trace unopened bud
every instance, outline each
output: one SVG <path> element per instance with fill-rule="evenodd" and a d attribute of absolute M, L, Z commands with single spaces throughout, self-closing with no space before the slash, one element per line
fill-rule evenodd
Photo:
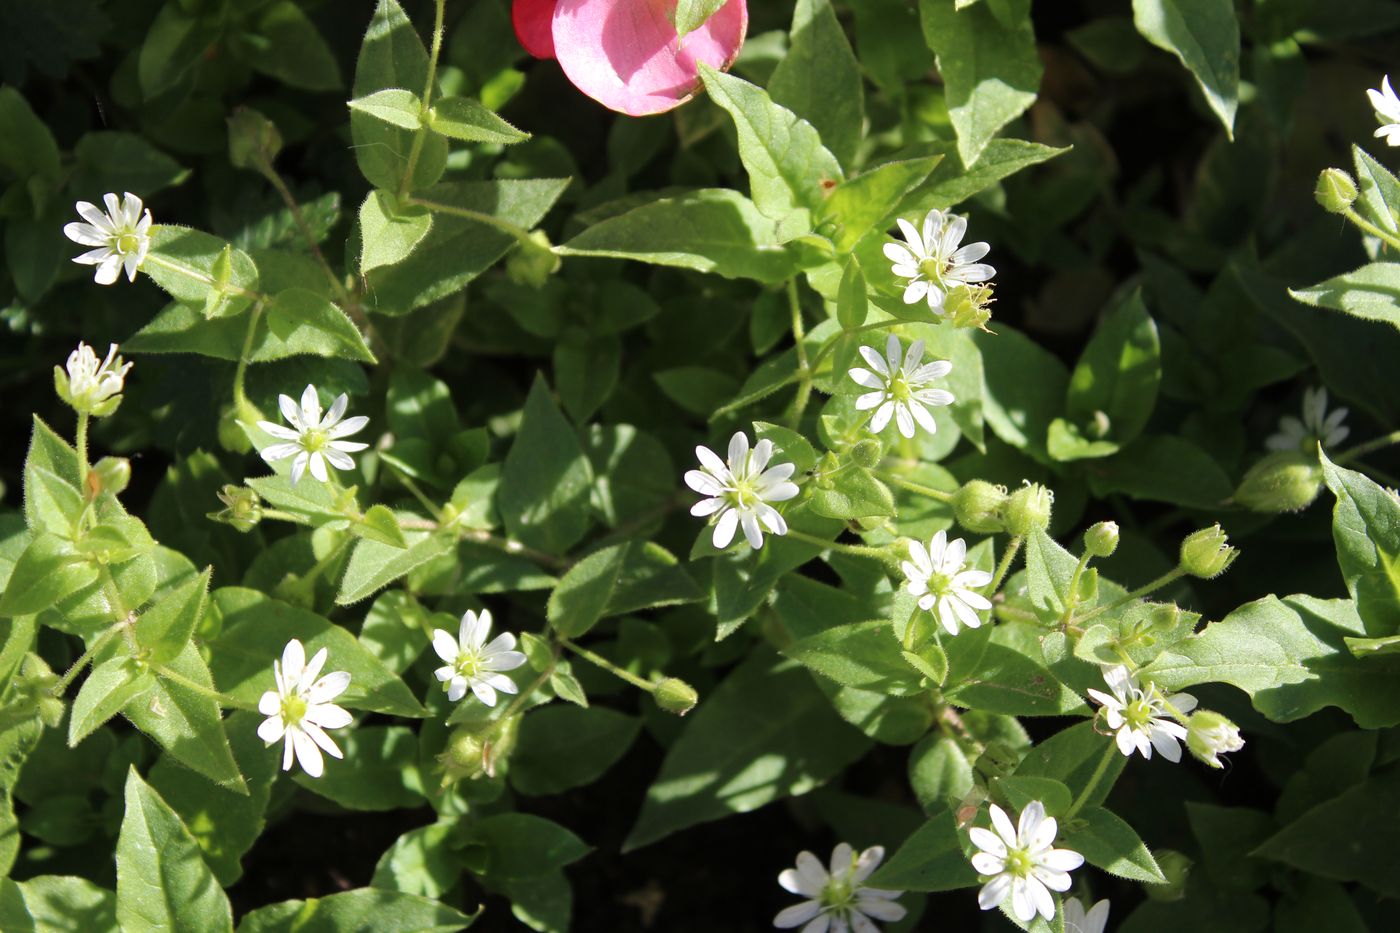
<path fill-rule="evenodd" d="M 1319 175 L 1315 191 L 1316 202 L 1329 212 L 1341 214 L 1349 210 L 1359 194 L 1354 180 L 1344 171 L 1336 168 L 1326 168 Z"/>
<path fill-rule="evenodd" d="M 1204 579 L 1210 579 L 1220 575 L 1231 565 L 1238 555 L 1238 551 L 1229 545 L 1226 533 L 1217 524 L 1193 533 L 1183 540 L 1180 551 L 1180 566 L 1187 574 Z"/>
<path fill-rule="evenodd" d="M 228 119 L 229 151 L 229 162 L 236 167 L 251 169 L 268 175 L 273 161 L 283 146 L 283 140 L 275 124 L 261 113 L 251 108 L 241 106 L 236 108 Z"/>
<path fill-rule="evenodd" d="M 1316 456 L 1291 450 L 1274 452 L 1263 458 L 1246 473 L 1235 493 L 1235 502 L 1251 511 L 1269 513 L 1298 511 L 1306 507 L 1317 497 L 1323 482 L 1322 470 Z"/>
<path fill-rule="evenodd" d="M 1167 880 L 1165 884 L 1157 884 L 1147 883 L 1143 885 L 1144 893 L 1152 900 L 1167 902 L 1180 900 L 1185 897 L 1187 882 L 1194 863 L 1188 856 L 1176 850 L 1159 850 L 1155 855 L 1157 863 Z"/>
<path fill-rule="evenodd" d="M 129 484 L 131 476 L 131 466 L 128 458 L 107 456 L 101 459 L 93 468 L 89 475 L 89 482 L 93 484 L 96 492 L 109 492 L 115 495 L 124 491 Z"/>
<path fill-rule="evenodd" d="M 1006 488 L 981 480 L 972 480 L 961 487 L 954 495 L 952 503 L 955 518 L 958 524 L 970 531 L 983 534 L 990 534 L 1006 530 L 1002 510 L 1008 499 Z"/>
<path fill-rule="evenodd" d="M 220 501 L 224 503 L 225 509 L 219 512 L 210 514 L 210 518 L 230 525 L 240 532 L 250 532 L 262 519 L 260 495 L 251 488 L 238 486 L 234 484 L 226 484 L 217 494 Z"/>
<path fill-rule="evenodd" d="M 537 230 L 530 233 L 527 239 L 517 241 L 519 246 L 509 254 L 506 260 L 506 274 L 516 284 L 539 288 L 545 285 L 549 277 L 560 268 L 561 261 L 544 232 Z"/>
<path fill-rule="evenodd" d="M 1010 534 L 1020 537 L 1048 528 L 1052 514 L 1053 493 L 1042 485 L 1028 483 L 1010 494 L 1003 511 L 1006 529 Z"/>
<path fill-rule="evenodd" d="M 437 758 L 443 769 L 442 783 L 444 787 L 463 779 L 475 779 L 486 772 L 487 762 L 484 755 L 485 744 L 471 727 L 461 727 L 450 736 L 445 749 Z"/>
<path fill-rule="evenodd" d="M 665 711 L 683 716 L 698 704 L 698 693 L 691 685 L 677 678 L 669 677 L 658 682 L 653 695 L 658 706 Z"/>
<path fill-rule="evenodd" d="M 1097 558 L 1107 558 L 1115 552 L 1119 544 L 1120 532 L 1116 522 L 1104 521 L 1096 524 L 1087 530 L 1084 537 L 1084 543 L 1086 551 L 1090 556 Z"/>
<path fill-rule="evenodd" d="M 1197 759 L 1214 768 L 1223 768 L 1218 755 L 1240 750 L 1245 744 L 1236 725 L 1226 717 L 1209 710 L 1200 710 L 1191 715 L 1188 724 L 1187 747 Z"/>
<path fill-rule="evenodd" d="M 854 445 L 850 452 L 851 458 L 859 465 L 866 468 L 873 468 L 877 466 L 883 457 L 883 449 L 881 443 L 877 439 L 867 438 Z"/>

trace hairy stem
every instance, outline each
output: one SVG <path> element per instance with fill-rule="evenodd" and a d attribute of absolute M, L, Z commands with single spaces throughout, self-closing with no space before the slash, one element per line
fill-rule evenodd
<path fill-rule="evenodd" d="M 623 680 L 649 693 L 655 693 L 658 685 L 629 672 L 593 651 L 577 644 L 565 636 L 557 635 L 558 642 L 583 658 Z"/>
<path fill-rule="evenodd" d="M 1084 806 L 1103 778 L 1118 751 L 1116 745 L 1110 740 L 1104 755 L 1082 791 L 1065 814 L 1062 821 L 1066 823 L 1076 815 Z"/>

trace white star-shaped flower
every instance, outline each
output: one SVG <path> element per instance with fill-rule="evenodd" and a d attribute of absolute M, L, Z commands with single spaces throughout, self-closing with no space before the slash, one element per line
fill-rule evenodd
<path fill-rule="evenodd" d="M 976 611 L 992 609 L 990 601 L 974 589 L 991 583 L 992 573 L 975 569 L 965 569 L 967 549 L 964 539 L 958 538 L 949 543 L 947 532 L 939 530 L 926 548 L 921 541 L 911 540 L 909 546 L 911 560 L 902 562 L 907 591 L 919 597 L 918 604 L 921 609 L 934 612 L 949 634 L 956 635 L 962 626 L 977 628 L 981 623 Z"/>
<path fill-rule="evenodd" d="M 503 673 L 521 667 L 528 660 L 523 653 L 515 650 L 516 637 L 508 632 L 500 634 L 488 644 L 486 640 L 492 624 L 491 612 L 484 609 L 479 613 L 469 610 L 462 616 L 457 639 L 442 629 L 434 630 L 432 640 L 434 650 L 447 664 L 433 672 L 437 680 L 445 684 L 449 700 L 455 702 L 463 698 L 469 688 L 484 705 L 494 707 L 497 701 L 497 693 L 516 694 L 520 691 L 512 679 Z"/>
<path fill-rule="evenodd" d="M 1012 902 L 1012 913 L 1023 923 L 1029 923 L 1038 912 L 1047 922 L 1053 919 L 1055 907 L 1050 891 L 1064 892 L 1072 886 L 1069 872 L 1083 865 L 1084 857 L 1073 850 L 1052 848 L 1058 829 L 1056 820 L 1046 816 L 1041 801 L 1031 801 L 1021 813 L 1018 826 L 1013 826 L 1007 814 L 994 804 L 989 807 L 994 832 L 977 826 L 969 830 L 969 838 L 980 851 L 971 856 L 972 867 L 983 876 L 990 876 L 978 893 L 980 909 L 989 910 L 998 906 L 1010 895 Z"/>
<path fill-rule="evenodd" d="M 787 929 L 803 926 L 802 933 L 879 933 L 879 927 L 872 921 L 897 922 L 905 917 L 906 909 L 894 901 L 905 892 L 872 888 L 862 884 L 883 860 L 884 848 L 877 846 L 866 849 L 857 856 L 851 846 L 843 842 L 836 846 L 831 857 L 829 870 L 808 850 L 797 855 L 796 869 L 786 869 L 779 876 L 779 884 L 786 890 L 807 899 L 781 911 L 774 919 L 775 928 Z"/>
<path fill-rule="evenodd" d="M 1334 448 L 1348 437 L 1351 430 L 1343 424 L 1349 412 L 1348 408 L 1342 407 L 1327 413 L 1328 395 L 1325 387 L 1314 387 L 1305 389 L 1302 406 L 1302 419 L 1288 414 L 1280 419 L 1278 432 L 1265 439 L 1266 448 L 1273 451 L 1301 451 L 1311 455 L 1319 442 L 1325 448 Z"/>
<path fill-rule="evenodd" d="M 105 285 L 113 284 L 124 269 L 129 281 L 133 281 L 149 250 L 152 218 L 149 210 L 143 210 L 143 203 L 140 198 L 128 192 L 119 200 L 115 192 L 104 195 L 105 213 L 92 203 L 84 201 L 76 202 L 76 210 L 87 223 L 72 222 L 65 225 L 64 233 L 73 242 L 94 248 L 72 259 L 77 263 L 97 266 L 94 277 L 97 283 Z"/>
<path fill-rule="evenodd" d="M 1131 757 L 1135 750 L 1149 760 L 1154 749 L 1170 762 L 1178 763 L 1183 755 L 1179 743 L 1187 738 L 1187 730 L 1167 709 L 1168 704 L 1183 715 L 1196 707 L 1197 700 L 1187 693 L 1165 696 L 1151 683 L 1144 689 L 1124 665 L 1105 668 L 1104 678 L 1113 695 L 1091 688 L 1087 693 L 1102 706 L 1107 725 L 1116 733 L 1116 743 L 1123 755 Z"/>
<path fill-rule="evenodd" d="M 902 217 L 897 222 L 906 242 L 887 242 L 882 251 L 893 264 L 892 273 L 897 277 L 908 279 L 902 298 L 907 305 L 924 299 L 934 313 L 942 315 L 947 292 L 959 286 L 988 281 L 995 276 L 995 268 L 979 261 L 990 252 L 990 245 L 983 241 L 960 246 L 967 227 L 967 219 L 932 209 L 923 220 L 922 233 Z"/>
<path fill-rule="evenodd" d="M 365 449 L 367 444 L 339 439 L 360 431 L 369 421 L 365 415 L 342 419 L 348 404 L 348 395 L 341 393 L 323 417 L 318 395 L 314 385 L 307 385 L 301 397 L 300 406 L 288 395 L 279 395 L 280 410 L 292 429 L 266 421 L 258 421 L 258 428 L 283 442 L 268 446 L 261 451 L 262 458 L 269 464 L 292 456 L 291 481 L 296 484 L 308 469 L 314 478 L 323 483 L 329 479 L 327 464 L 338 470 L 353 470 L 354 460 L 348 455 Z"/>
<path fill-rule="evenodd" d="M 1064 901 L 1063 910 L 1065 933 L 1105 933 L 1111 903 L 1106 899 L 1098 901 L 1087 912 L 1083 904 L 1076 898 L 1069 898 Z"/>
<path fill-rule="evenodd" d="M 769 467 L 774 448 L 771 439 L 762 439 L 750 450 L 748 438 L 743 432 L 736 432 L 730 440 L 727 463 L 706 447 L 697 445 L 696 454 L 702 468 L 685 472 L 684 480 L 691 489 L 706 497 L 691 507 L 691 515 L 710 518 L 714 523 L 712 542 L 716 548 L 723 549 L 729 545 L 741 524 L 748 543 L 755 549 L 762 547 L 763 531 L 778 535 L 787 534 L 787 525 L 781 514 L 768 503 L 789 500 L 798 494 L 798 487 L 790 481 L 796 465 L 783 463 Z"/>
<path fill-rule="evenodd" d="M 944 377 L 951 371 L 952 363 L 948 361 L 932 361 L 921 364 L 925 342 L 917 339 L 904 353 L 897 337 L 889 335 L 884 358 L 873 347 L 861 346 L 858 351 L 870 368 L 854 368 L 848 371 L 850 378 L 862 387 L 874 390 L 859 396 L 856 401 L 857 410 L 876 409 L 870 421 L 870 430 L 878 435 L 893 417 L 901 434 L 908 439 L 914 436 L 916 423 L 930 433 L 936 432 L 936 422 L 926 406 L 943 406 L 953 404 L 954 395 L 946 390 L 930 388 L 934 379 Z"/>
<path fill-rule="evenodd" d="M 107 356 L 100 362 L 91 346 L 81 341 L 78 346 L 68 357 L 66 365 L 69 396 L 74 402 L 90 409 L 122 393 L 124 389 L 124 377 L 134 364 L 125 361 L 117 354 L 118 346 L 111 343 Z"/>
<path fill-rule="evenodd" d="M 1387 75 L 1383 79 L 1380 90 L 1368 89 L 1367 93 L 1377 118 L 1381 125 L 1374 133 L 1375 137 L 1384 138 L 1391 147 L 1400 146 L 1400 100 L 1391 86 Z"/>
<path fill-rule="evenodd" d="M 293 639 L 285 646 L 280 663 L 274 660 L 273 669 L 277 689 L 264 692 L 259 702 L 258 711 L 268 717 L 258 728 L 257 733 L 268 746 L 280 740 L 284 742 L 282 770 L 290 770 L 294 757 L 305 773 L 313 778 L 323 774 L 322 750 L 339 760 L 344 754 L 324 730 L 346 727 L 352 722 L 351 714 L 331 701 L 342 694 L 350 683 L 351 675 L 343 670 L 317 678 L 329 655 L 326 648 L 321 649 L 306 664 L 304 648 L 299 640 Z"/>

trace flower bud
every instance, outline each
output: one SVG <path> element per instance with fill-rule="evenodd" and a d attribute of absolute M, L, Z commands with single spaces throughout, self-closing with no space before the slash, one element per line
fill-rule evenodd
<path fill-rule="evenodd" d="M 1299 511 L 1311 503 L 1319 493 L 1323 480 L 1322 470 L 1317 458 L 1298 451 L 1279 451 L 1270 454 L 1251 467 L 1242 480 L 1234 496 L 1235 502 L 1252 511 L 1266 513 Z"/>
<path fill-rule="evenodd" d="M 1010 495 L 1003 510 L 1006 530 L 1011 534 L 1020 537 L 1048 528 L 1052 514 L 1053 493 L 1043 485 L 1027 483 Z"/>
<path fill-rule="evenodd" d="M 1221 754 L 1240 750 L 1245 744 L 1236 725 L 1224 716 L 1209 710 L 1200 710 L 1191 715 L 1188 721 L 1187 747 L 1197 759 L 1214 768 L 1224 767 L 1217 756 Z"/>
<path fill-rule="evenodd" d="M 81 341 L 66 362 L 66 368 L 54 367 L 54 380 L 56 393 L 77 412 L 95 417 L 105 417 L 115 412 L 121 400 L 125 376 L 132 366 L 117 355 L 117 344 L 111 344 L 106 358 L 99 362 L 92 348 Z"/>
<path fill-rule="evenodd" d="M 1341 214 L 1346 212 L 1358 196 L 1357 186 L 1353 180 L 1345 171 L 1335 168 L 1326 168 L 1319 175 L 1315 191 L 1316 202 L 1329 212 Z"/>
<path fill-rule="evenodd" d="M 219 521 L 230 525 L 240 532 L 250 531 L 261 519 L 261 502 L 259 494 L 251 488 L 241 487 L 234 484 L 227 484 L 216 494 L 226 507 L 223 511 L 208 515 L 212 520 Z"/>
<path fill-rule="evenodd" d="M 518 241 L 518 247 L 509 254 L 506 260 L 506 273 L 511 280 L 517 284 L 537 288 L 543 287 L 550 276 L 560 268 L 561 260 L 555 252 L 548 238 L 542 231 L 536 230 L 529 234 L 528 239 Z"/>
<path fill-rule="evenodd" d="M 669 677 L 658 682 L 653 695 L 658 706 L 664 711 L 683 716 L 698 704 L 698 693 L 692 686 L 677 678 Z"/>
<path fill-rule="evenodd" d="M 1193 533 L 1183 540 L 1180 551 L 1180 566 L 1187 574 L 1204 579 L 1210 579 L 1220 575 L 1230 566 L 1238 555 L 1238 551 L 1227 543 L 1229 538 L 1217 523 L 1211 527 Z"/>
<path fill-rule="evenodd" d="M 101 459 L 93 468 L 89 474 L 89 482 L 96 486 L 95 492 L 109 492 L 115 495 L 125 491 L 131 479 L 131 466 L 128 458 L 107 456 Z"/>
<path fill-rule="evenodd" d="M 1096 524 L 1086 531 L 1084 538 L 1085 551 L 1091 556 L 1097 558 L 1106 558 L 1112 555 L 1118 547 L 1120 534 L 1118 525 L 1111 521 L 1104 521 Z"/>
<path fill-rule="evenodd" d="M 986 534 L 996 533 L 1005 530 L 1002 510 L 1008 499 L 1006 487 L 997 486 L 982 480 L 972 480 L 961 487 L 954 495 L 952 503 L 955 518 L 958 524 L 970 531 Z"/>
<path fill-rule="evenodd" d="M 277 126 L 259 111 L 241 106 L 235 109 L 227 121 L 229 142 L 228 150 L 230 163 L 239 168 L 251 169 L 269 175 L 272 162 L 283 146 L 283 141 Z"/>
<path fill-rule="evenodd" d="M 475 779 L 486 772 L 485 744 L 472 727 L 464 726 L 454 731 L 449 737 L 446 747 L 437 758 L 443 769 L 442 787 L 444 787 L 463 779 Z"/>
<path fill-rule="evenodd" d="M 1160 850 L 1155 853 L 1156 861 L 1167 880 L 1165 884 L 1143 884 L 1143 891 L 1150 899 L 1165 902 L 1180 900 L 1185 897 L 1187 882 L 1194 863 L 1188 856 L 1176 850 Z"/>
<path fill-rule="evenodd" d="M 883 449 L 879 440 L 872 438 L 867 438 L 854 445 L 850 452 L 851 458 L 859 465 L 868 469 L 876 467 L 879 463 L 883 456 Z"/>

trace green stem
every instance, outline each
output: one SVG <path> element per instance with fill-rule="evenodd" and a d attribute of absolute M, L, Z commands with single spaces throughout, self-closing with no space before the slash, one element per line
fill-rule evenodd
<path fill-rule="evenodd" d="M 199 694 L 214 700 L 223 707 L 246 710 L 258 710 L 258 705 L 254 702 L 245 701 L 223 693 L 192 680 L 164 666 L 156 665 L 152 669 L 159 676 Z"/>
<path fill-rule="evenodd" d="M 75 446 L 79 460 L 80 474 L 80 487 L 86 499 L 88 493 L 88 476 L 90 469 L 88 446 L 88 432 L 90 416 L 87 411 L 78 411 L 75 435 Z"/>
<path fill-rule="evenodd" d="M 421 112 L 425 115 L 430 108 L 434 89 L 443 36 L 443 26 L 445 14 L 445 0 L 436 0 L 434 27 L 430 46 L 428 66 L 424 88 L 421 97 Z M 421 124 L 415 131 L 404 173 L 397 193 L 400 200 L 405 199 L 412 188 L 417 162 L 419 158 L 429 130 L 426 126 Z"/>
<path fill-rule="evenodd" d="M 491 548 L 506 554 L 524 557 L 542 566 L 557 570 L 566 570 L 573 565 L 574 561 L 566 557 L 553 554 L 529 547 L 515 540 L 497 536 L 483 530 L 460 527 L 453 523 L 442 523 L 428 519 L 400 518 L 398 522 L 400 528 L 407 531 L 431 531 L 448 530 L 463 541 Z"/>
<path fill-rule="evenodd" d="M 813 356 L 811 364 L 812 370 L 816 371 L 822 361 L 832 352 L 842 336 L 884 328 L 902 323 L 899 318 L 888 318 L 878 321 L 865 323 L 857 327 L 844 330 L 834 335 L 818 349 L 817 353 Z"/>
<path fill-rule="evenodd" d="M 516 714 L 521 706 L 528 701 L 529 697 L 545 683 L 553 673 L 557 665 L 559 656 L 559 648 L 557 644 L 553 647 L 553 656 L 550 662 L 546 667 L 525 689 L 521 690 L 508 706 L 504 708 L 500 715 L 496 718 L 495 722 L 507 722 L 511 716 Z"/>
<path fill-rule="evenodd" d="M 561 635 L 557 637 L 559 643 L 580 656 L 617 677 L 649 693 L 654 693 L 658 685 L 629 672 L 593 651 L 577 644 L 568 638 Z"/>
<path fill-rule="evenodd" d="M 1380 437 L 1364 442 L 1338 454 L 1332 458 L 1333 462 L 1340 465 L 1380 449 L 1400 442 L 1400 431 L 1395 431 Z"/>
<path fill-rule="evenodd" d="M 812 368 L 809 362 L 805 342 L 806 336 L 796 278 L 789 278 L 786 284 L 791 320 L 791 327 L 798 363 L 798 389 L 793 404 L 792 426 L 795 428 L 800 421 L 811 394 L 812 384 Z"/>
<path fill-rule="evenodd" d="M 151 263 L 186 276 L 212 288 L 220 288 L 225 292 L 255 301 L 266 301 L 269 297 L 259 292 L 252 291 L 230 283 L 221 285 L 212 278 L 199 270 L 156 253 L 148 253 L 145 262 Z"/>
<path fill-rule="evenodd" d="M 1079 625 L 1103 613 L 1117 608 L 1151 593 L 1171 583 L 1185 575 L 1185 570 L 1179 566 L 1146 584 L 1134 590 L 1112 603 L 1096 608 L 1084 616 L 1074 620 Z"/>
<path fill-rule="evenodd" d="M 401 470 L 390 465 L 395 476 L 424 507 L 433 517 L 436 522 L 442 524 L 442 510 L 432 502 L 415 482 Z"/>
<path fill-rule="evenodd" d="M 68 669 L 60 679 L 51 689 L 51 694 L 55 697 L 61 697 L 72 682 L 97 653 L 101 651 L 119 632 L 127 623 L 123 620 L 115 623 L 99 635 L 92 643 Z"/>
<path fill-rule="evenodd" d="M 253 421 L 256 410 L 249 401 L 246 395 L 246 375 L 253 349 L 257 329 L 264 310 L 264 302 L 257 302 L 250 313 L 248 325 L 243 345 L 234 375 L 233 392 L 235 411 L 240 420 Z"/>
<path fill-rule="evenodd" d="M 1110 741 L 1101 760 L 1084 788 L 1063 817 L 1062 823 L 1066 823 L 1074 817 L 1084 806 L 1104 776 L 1118 751 L 1115 743 Z"/>
<path fill-rule="evenodd" d="M 1364 218 L 1351 207 L 1342 213 L 1353 224 L 1365 232 L 1381 240 L 1396 249 L 1400 249 L 1400 240 L 1395 234 L 1385 231 L 1371 223 Z"/>
<path fill-rule="evenodd" d="M 1059 626 L 1062 631 L 1067 627 L 1072 615 L 1073 610 L 1077 604 L 1081 577 L 1091 558 L 1090 553 L 1086 550 L 1081 556 L 1073 573 L 1065 600 L 1065 609 L 1059 621 Z"/>
<path fill-rule="evenodd" d="M 433 211 L 447 214 L 494 227 L 522 242 L 530 242 L 529 231 L 504 219 L 482 212 L 449 204 L 413 197 L 407 198 L 406 203 Z"/>
<path fill-rule="evenodd" d="M 883 546 L 879 548 L 862 545 L 852 545 L 825 539 L 789 528 L 786 536 L 790 538 L 842 553 L 884 561 L 888 552 Z"/>
<path fill-rule="evenodd" d="M 873 471 L 878 478 L 915 493 L 943 502 L 953 502 L 954 493 L 944 491 L 908 480 L 890 472 L 877 469 Z"/>
<path fill-rule="evenodd" d="M 997 567 L 987 593 L 996 593 L 1007 574 L 1014 559 L 1023 541 L 1022 536 L 1016 536 L 1011 539 L 1003 556 Z"/>

